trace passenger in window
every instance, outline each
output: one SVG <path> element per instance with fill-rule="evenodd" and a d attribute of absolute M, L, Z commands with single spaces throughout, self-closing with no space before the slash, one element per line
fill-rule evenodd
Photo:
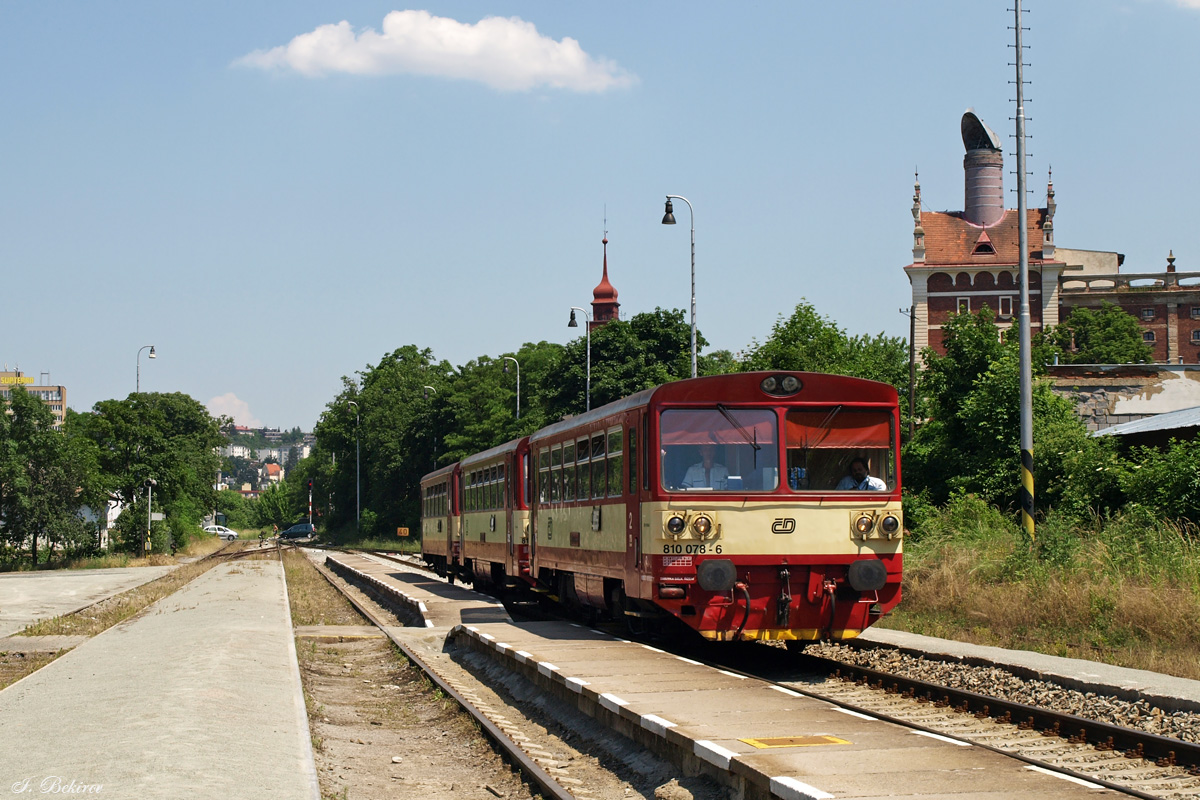
<path fill-rule="evenodd" d="M 849 463 L 849 474 L 843 477 L 836 486 L 836 490 L 883 491 L 887 488 L 885 483 L 880 479 L 869 475 L 868 466 L 866 460 L 860 457 L 856 457 Z"/>
<path fill-rule="evenodd" d="M 707 443 L 699 446 L 701 460 L 688 468 L 682 483 L 683 488 L 700 488 L 727 489 L 729 472 L 724 465 L 715 461 L 716 451 L 716 445 Z"/>

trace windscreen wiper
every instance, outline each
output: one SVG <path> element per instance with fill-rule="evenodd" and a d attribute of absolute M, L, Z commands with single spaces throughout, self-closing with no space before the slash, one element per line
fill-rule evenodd
<path fill-rule="evenodd" d="M 728 408 L 722 404 L 717 404 L 716 408 L 728 422 L 736 428 L 745 440 L 754 450 L 754 464 L 756 467 L 757 453 L 762 447 L 757 443 L 756 434 L 756 429 L 753 433 L 747 429 L 734 418 Z"/>

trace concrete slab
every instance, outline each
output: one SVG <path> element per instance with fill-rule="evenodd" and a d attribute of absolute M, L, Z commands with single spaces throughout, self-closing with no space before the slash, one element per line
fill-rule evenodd
<path fill-rule="evenodd" d="M 370 638 L 384 638 L 384 634 L 377 628 L 373 626 L 357 626 L 315 625 L 313 626 L 301 626 L 294 628 L 294 635 L 298 638 L 310 638 L 331 641 L 345 641 L 353 639 Z"/>
<path fill-rule="evenodd" d="M 318 788 L 291 627 L 282 567 L 277 561 L 250 561 L 219 565 L 137 617 L 96 636 L 54 662 L 0 692 L 0 787 L 28 786 L 29 793 L 47 793 L 58 782 L 58 793 L 87 793 L 83 788 L 67 792 L 60 787 L 97 787 L 91 793 L 107 797 L 212 800 L 235 798 L 319 798 Z"/>
<path fill-rule="evenodd" d="M 171 566 L 143 567 L 85 570 L 60 570 L 8 573 L 0 574 L 0 637 L 9 636 L 38 621 L 69 613 L 161 577 L 175 568 Z"/>

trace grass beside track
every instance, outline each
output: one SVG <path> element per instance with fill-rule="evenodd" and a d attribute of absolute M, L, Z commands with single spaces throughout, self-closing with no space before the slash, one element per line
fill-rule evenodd
<path fill-rule="evenodd" d="M 366 625 L 370 624 L 317 570 L 306 556 L 297 550 L 289 549 L 283 551 L 283 561 L 293 624 L 295 626 L 328 625 Z"/>
<path fill-rule="evenodd" d="M 1197 532 L 1135 512 L 1086 522 L 1052 517 L 1039 524 L 1033 544 L 1009 518 L 972 497 L 957 498 L 927 521 L 905 542 L 903 599 L 899 607 L 879 626 L 980 644 L 1027 650 L 1200 679 L 1200 541 Z"/>

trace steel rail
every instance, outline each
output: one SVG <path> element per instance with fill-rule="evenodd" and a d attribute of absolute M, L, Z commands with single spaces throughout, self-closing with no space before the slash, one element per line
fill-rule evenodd
<path fill-rule="evenodd" d="M 460 693 L 449 685 L 442 677 L 405 643 L 392 634 L 387 623 L 379 618 L 375 613 L 346 591 L 330 569 L 321 564 L 313 563 L 317 569 L 360 613 L 374 624 L 413 663 L 445 694 L 450 697 L 477 721 L 486 735 L 501 748 L 526 776 L 534 782 L 542 794 L 555 800 L 574 800 L 574 796 L 561 785 L 485 715 Z"/>
<path fill-rule="evenodd" d="M 1076 736 L 1076 743 L 1095 745 L 1152 761 L 1171 759 L 1175 765 L 1194 769 L 1200 766 L 1200 744 L 1020 703 L 913 679 L 815 656 L 804 656 L 836 676 L 840 674 L 856 681 L 914 698 L 924 697 L 931 702 L 940 701 L 953 704 L 965 713 L 981 714 L 1040 732 L 1065 738 Z"/>

